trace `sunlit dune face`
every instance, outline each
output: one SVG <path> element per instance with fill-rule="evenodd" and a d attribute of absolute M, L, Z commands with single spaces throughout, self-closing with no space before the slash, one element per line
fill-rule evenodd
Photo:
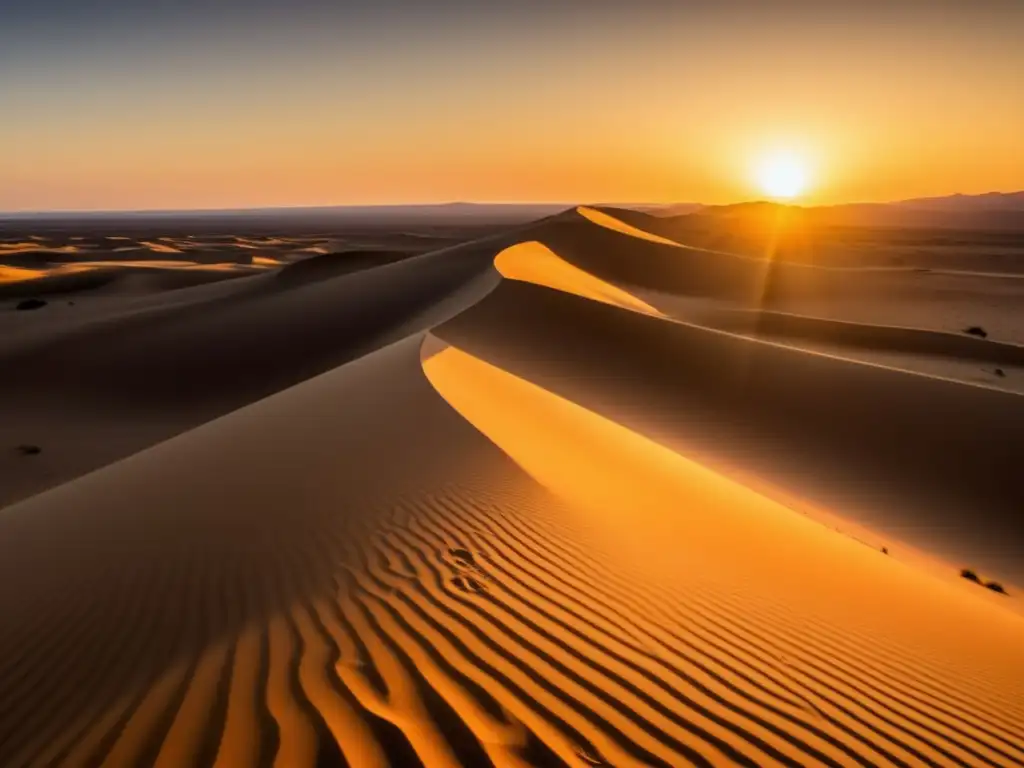
<path fill-rule="evenodd" d="M 790 152 L 776 152 L 764 157 L 758 164 L 755 170 L 755 179 L 762 192 L 773 198 L 780 199 L 792 199 L 801 195 L 808 186 L 808 170 L 806 161 L 797 154 Z"/>
<path fill-rule="evenodd" d="M 645 314 L 660 315 L 656 309 L 625 291 L 590 274 L 568 263 L 540 242 L 531 241 L 517 244 L 502 251 L 495 259 L 494 266 L 503 277 L 514 280 L 529 282 Z"/>

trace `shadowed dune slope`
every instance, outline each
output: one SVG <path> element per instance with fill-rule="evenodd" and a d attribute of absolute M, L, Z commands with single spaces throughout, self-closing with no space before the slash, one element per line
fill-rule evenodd
<path fill-rule="evenodd" d="M 490 249 L 457 245 L 454 249 L 327 280 L 292 285 L 271 275 L 236 283 L 237 290 L 211 294 L 201 299 L 57 328 L 49 334 L 0 352 L 0 441 L 11 446 L 26 443 L 43 446 L 44 452 L 28 466 L 9 448 L 0 454 L 0 504 L 8 503 L 90 470 L 336 366 L 447 317 L 458 306 L 459 296 L 486 293 L 495 277 Z"/>
<path fill-rule="evenodd" d="M 1024 282 L 1012 276 L 964 270 L 931 270 L 883 267 L 831 267 L 793 263 L 683 245 L 618 219 L 623 213 L 581 208 L 553 218 L 538 239 L 572 264 L 604 279 L 679 296 L 706 297 L 730 301 L 742 307 L 806 314 L 800 307 L 854 302 L 888 315 L 880 298 L 895 306 L 928 296 L 955 308 L 965 299 L 973 301 L 977 309 L 994 300 L 1016 305 L 1024 295 Z M 964 257 L 964 264 L 970 264 L 970 255 Z"/>
<path fill-rule="evenodd" d="M 277 279 L 283 283 L 291 285 L 315 281 L 359 271 L 399 261 L 414 255 L 412 251 L 378 249 L 365 249 L 333 252 L 316 256 L 284 266 L 277 274 Z"/>
<path fill-rule="evenodd" d="M 671 240 L 639 229 L 639 225 L 659 221 L 642 213 L 581 208 L 554 220 L 537 238 L 564 259 L 595 276 L 634 289 L 635 296 L 668 315 L 735 332 L 821 343 L 827 346 L 892 351 L 1017 366 L 1024 362 L 1024 340 L 1015 309 L 1024 299 L 1024 282 L 995 275 L 953 272 L 933 274 L 912 269 L 870 268 L 827 268 L 766 260 L 673 244 Z M 963 335 L 964 328 L 983 324 L 994 338 L 985 339 Z"/>
<path fill-rule="evenodd" d="M 978 528 L 1002 526 L 1001 542 L 963 543 L 1002 564 L 1020 527 L 1003 513 L 1023 500 L 1014 482 L 1024 411 L 1014 394 L 796 350 L 668 319 L 599 270 L 589 272 L 549 241 L 567 226 L 636 242 L 638 263 L 652 242 L 570 214 L 518 233 L 296 288 L 267 288 L 268 280 L 220 297 L 203 311 L 119 320 L 82 331 L 100 360 L 125 372 L 118 396 L 139 413 L 176 413 L 186 406 L 163 376 L 200 388 L 204 369 L 222 409 L 231 391 L 288 386 L 284 372 L 337 366 L 108 466 L 0 510 L 0 765 L 393 766 L 989 766 L 1024 765 L 1024 625 L 1015 594 L 1000 596 L 949 573 L 945 578 L 838 533 L 738 480 L 733 467 L 761 476 L 843 514 L 876 510 L 909 531 L 911 518 L 948 530 L 965 513 Z M 100 376 L 66 335 L 38 349 L 34 365 L 76 360 L 84 403 L 106 403 Z M 126 361 L 145 348 L 156 366 L 146 379 Z M 24 371 L 7 392 L 19 397 L 33 380 Z"/>
<path fill-rule="evenodd" d="M 83 257 L 73 252 L 55 252 L 40 250 L 25 250 L 27 251 L 5 252 L 0 250 L 0 262 L 7 267 L 30 269 L 40 269 L 56 265 L 78 262 Z"/>
<path fill-rule="evenodd" d="M 998 342 L 973 336 L 920 328 L 890 326 L 806 316 L 780 312 L 714 307 L 694 310 L 683 307 L 678 318 L 730 332 L 797 341 L 821 342 L 856 349 L 904 352 L 1015 366 L 1024 366 L 1024 346 Z M 673 301 L 663 303 L 666 314 L 673 315 Z"/>
<path fill-rule="evenodd" d="M 0 301 L 28 298 L 43 298 L 51 300 L 74 300 L 83 294 L 108 293 L 136 294 L 166 292 L 251 275 L 265 268 L 258 265 L 177 263 L 153 262 L 111 262 L 84 263 L 52 270 L 37 270 L 32 274 L 13 275 L 16 279 L 0 282 Z"/>
<path fill-rule="evenodd" d="M 1017 580 L 1024 581 L 1020 558 L 1024 529 L 1019 511 L 1024 503 L 1024 486 L 1019 481 L 1019 460 L 1024 423 L 1024 398 L 1016 394 L 817 354 L 622 310 L 535 285 L 503 283 L 490 297 L 436 330 L 441 337 L 490 362 L 682 450 L 706 452 L 725 464 L 751 468 L 778 483 L 902 538 L 923 540 L 947 556 L 974 557 Z M 507 318 L 522 306 L 530 306 L 529 314 L 510 324 Z"/>
<path fill-rule="evenodd" d="M 770 265 L 766 262 L 683 247 L 654 235 L 635 236 L 632 226 L 618 222 L 607 213 L 581 208 L 553 218 L 537 236 L 538 240 L 571 264 L 603 280 L 659 289 L 675 293 L 724 297 L 750 303 L 760 302 L 766 288 Z"/>
<path fill-rule="evenodd" d="M 812 297 L 818 300 L 851 296 L 868 296 L 877 290 L 881 270 L 836 269 L 782 262 L 687 246 L 629 224 L 606 212 L 581 207 L 551 220 L 537 238 L 566 261 L 604 280 L 686 296 L 713 298 L 733 302 L 745 308 L 764 308 Z"/>
<path fill-rule="evenodd" d="M 11 300 L 27 298 L 46 297 L 62 294 L 70 294 L 82 291 L 90 291 L 110 285 L 119 276 L 125 274 L 125 270 L 109 269 L 79 270 L 75 269 L 52 272 L 42 269 L 30 271 L 20 270 L 21 274 L 14 274 L 12 269 L 5 270 L 12 279 L 0 284 L 0 300 Z"/>

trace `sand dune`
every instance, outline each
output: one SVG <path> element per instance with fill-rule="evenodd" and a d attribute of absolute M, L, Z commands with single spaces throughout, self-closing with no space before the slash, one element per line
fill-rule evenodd
<path fill-rule="evenodd" d="M 1021 558 L 1019 463 L 1024 407 L 1020 394 L 804 350 L 690 322 L 643 290 L 734 302 L 731 312 L 750 312 L 768 284 L 777 296 L 794 296 L 840 279 L 677 246 L 607 212 L 580 209 L 489 239 L 338 275 L 330 263 L 253 277 L 181 291 L 183 299 L 101 311 L 78 329 L 53 324 L 1 349 L 0 399 L 26 430 L 64 401 L 50 445 L 39 457 L 4 457 L 0 469 L 7 506 L 0 517 L 0 765 L 653 765 L 1024 766 L 1024 621 L 1014 583 Z M 1008 583 L 1009 597 L 957 576 L 964 559 Z M 101 415 L 111 433 L 149 426 L 112 447 L 96 447 Z M 890 552 L 847 534 L 856 522 L 882 537 Z M 784 318 L 773 339 L 819 332 Z M 974 342 L 939 349 L 947 357 L 971 356 Z"/>
<path fill-rule="evenodd" d="M 7 283 L 19 283 L 24 281 L 37 279 L 44 274 L 41 270 L 32 269 L 27 267 L 11 266 L 0 266 L 0 285 Z"/>
<path fill-rule="evenodd" d="M 657 310 L 623 290 L 567 263 L 543 244 L 534 241 L 521 243 L 502 250 L 495 259 L 494 266 L 503 277 L 513 280 L 529 282 L 567 292 L 596 301 L 645 313 L 658 314 Z"/>
<path fill-rule="evenodd" d="M 740 309 L 639 290 L 639 293 L 672 317 L 707 327 L 777 341 L 813 351 L 824 352 L 870 362 L 1019 392 L 1024 390 L 1024 347 L 1017 343 L 1006 343 L 946 330 L 857 322 L 768 310 Z"/>
<path fill-rule="evenodd" d="M 301 268 L 320 278 L 381 264 L 457 243 L 468 238 L 454 234 L 386 232 L 354 233 L 343 240 L 326 234 L 288 237 L 249 237 L 230 235 L 195 237 L 146 236 L 132 237 L 96 233 L 91 236 L 70 236 L 66 232 L 41 236 L 5 238 L 0 234 L 0 300 L 36 296 L 65 296 L 102 289 L 137 293 L 173 290 L 205 282 L 246 275 L 308 260 L 310 256 L 337 253 L 334 269 L 325 269 L 324 261 Z M 353 247 L 349 241 L 363 243 Z"/>
<path fill-rule="evenodd" d="M 820 341 L 845 347 L 924 354 L 1010 366 L 1024 366 L 1024 346 L 998 342 L 969 335 L 927 329 L 852 322 L 766 310 L 758 311 L 707 308 L 701 312 L 688 313 L 685 309 L 680 313 L 682 320 L 691 314 L 699 318 L 698 324 L 705 325 L 733 332 L 792 340 Z"/>
<path fill-rule="evenodd" d="M 155 260 L 135 261 L 128 259 L 106 261 L 84 261 L 41 269 L 29 269 L 0 266 L 0 301 L 31 297 L 73 299 L 83 292 L 92 293 L 101 290 L 122 293 L 154 293 L 178 289 L 256 273 L 267 267 L 260 264 L 213 263 Z"/>
<path fill-rule="evenodd" d="M 226 290 L 201 294 L 198 300 L 156 305 L 86 323 L 80 313 L 73 316 L 77 322 L 20 340 L 15 336 L 0 346 L 5 373 L 0 385 L 4 417 L 0 422 L 0 439 L 11 445 L 30 443 L 47 448 L 28 468 L 14 452 L 0 453 L 0 469 L 6 480 L 0 487 L 0 503 L 8 503 L 95 468 L 352 359 L 445 317 L 452 296 L 475 291 L 490 272 L 485 250 L 456 248 L 343 277 L 342 282 L 278 280 L 282 273 L 235 281 Z M 109 438 L 83 451 L 103 429 Z"/>
<path fill-rule="evenodd" d="M 392 249 L 368 249 L 364 250 L 348 250 L 333 252 L 323 252 L 311 257 L 285 266 L 277 275 L 278 280 L 293 284 L 319 280 L 397 262 L 414 255 L 414 252 Z"/>

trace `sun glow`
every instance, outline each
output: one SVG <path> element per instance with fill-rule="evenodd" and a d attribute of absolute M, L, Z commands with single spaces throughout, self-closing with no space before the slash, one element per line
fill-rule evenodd
<path fill-rule="evenodd" d="M 808 186 L 808 170 L 806 161 L 796 153 L 785 151 L 777 151 L 762 158 L 755 168 L 755 180 L 762 191 L 773 198 L 784 199 L 792 199 L 802 194 Z"/>

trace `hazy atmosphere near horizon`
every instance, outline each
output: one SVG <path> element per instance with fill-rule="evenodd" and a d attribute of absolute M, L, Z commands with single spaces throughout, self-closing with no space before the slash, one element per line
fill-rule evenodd
<path fill-rule="evenodd" d="M 1010 768 L 1024 763 L 1024 0 L 847 0 L 0 0 L 0 768 Z"/>
<path fill-rule="evenodd" d="M 247 0 L 156 2 L 121 0 L 5 0 L 0 25 L 0 211 L 233 207 L 472 201 L 689 201 L 721 204 L 759 196 L 749 168 L 766 151 L 799 151 L 813 172 L 805 202 L 828 203 L 1009 190 L 1024 176 L 1024 104 L 1019 83 L 1024 66 L 1024 5 L 1014 0 L 847 2 L 523 0 L 511 4 L 465 0 Z"/>

